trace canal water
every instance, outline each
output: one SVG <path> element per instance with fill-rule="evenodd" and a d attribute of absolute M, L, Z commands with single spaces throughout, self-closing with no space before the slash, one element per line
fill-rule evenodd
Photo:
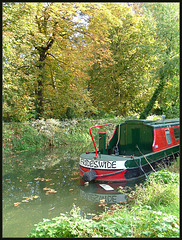
<path fill-rule="evenodd" d="M 105 203 L 109 206 L 115 203 L 126 202 L 127 200 L 126 195 L 119 192 L 118 189 L 127 185 L 118 183 L 107 184 L 115 190 L 105 190 L 105 186 L 98 183 L 90 183 L 88 186 L 84 185 L 79 176 L 79 168 L 78 166 L 80 154 L 84 151 L 83 146 L 79 145 L 77 146 L 62 146 L 58 148 L 52 148 L 45 150 L 39 150 L 28 152 L 23 152 L 7 156 L 3 155 L 3 214 L 3 230 L 2 237 L 26 237 L 30 232 L 34 225 L 46 218 L 50 219 L 59 215 L 70 211 L 74 205 L 80 208 L 80 214 L 88 218 L 94 217 L 92 214 L 97 214 L 105 209 L 101 204 L 100 200 L 105 199 Z M 131 183 L 127 184 L 128 187 L 133 187 L 136 183 Z"/>

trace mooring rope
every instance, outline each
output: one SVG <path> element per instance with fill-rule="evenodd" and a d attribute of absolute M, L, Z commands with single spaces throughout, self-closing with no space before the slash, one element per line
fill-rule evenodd
<path fill-rule="evenodd" d="M 136 149 L 137 147 L 138 149 L 145 159 L 150 166 L 153 171 L 156 172 L 155 170 L 147 159 L 146 157 L 141 151 L 138 146 L 139 145 L 136 145 Z M 141 159 L 140 160 L 141 162 Z"/>
<path fill-rule="evenodd" d="M 147 179 L 147 176 L 141 165 L 141 157 L 140 160 L 140 167 L 137 162 L 133 157 L 133 159 L 139 168 L 141 169 Z"/>
<path fill-rule="evenodd" d="M 107 174 L 97 175 L 95 176 L 98 177 L 102 177 L 114 175 L 122 172 L 126 170 L 121 169 L 123 170 L 120 170 L 116 172 Z M 79 164 L 79 167 L 82 173 L 85 173 L 81 168 Z M 90 170 L 91 170 L 91 169 L 90 168 Z"/>

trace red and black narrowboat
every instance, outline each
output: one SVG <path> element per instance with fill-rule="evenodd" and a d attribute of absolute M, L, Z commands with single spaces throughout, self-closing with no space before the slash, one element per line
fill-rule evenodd
<path fill-rule="evenodd" d="M 89 131 L 95 148 L 95 152 L 89 152 L 83 153 L 80 157 L 79 167 L 80 169 L 80 175 L 85 182 L 95 181 L 108 182 L 117 182 L 134 180 L 147 175 L 152 171 L 158 168 L 159 164 L 165 161 L 169 161 L 175 158 L 179 153 L 179 144 L 180 132 L 179 119 L 164 119 L 160 121 L 140 120 L 128 120 L 116 126 L 112 136 L 106 145 L 106 132 L 99 132 L 99 149 L 98 151 L 91 130 L 94 128 L 98 128 L 108 126 L 108 124 L 90 127 Z"/>

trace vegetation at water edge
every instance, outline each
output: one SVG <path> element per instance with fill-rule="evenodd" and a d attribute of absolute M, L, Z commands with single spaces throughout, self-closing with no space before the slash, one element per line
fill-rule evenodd
<path fill-rule="evenodd" d="M 167 238 L 174 237 L 179 237 L 179 173 L 171 172 L 170 169 L 164 169 L 150 174 L 144 185 L 137 186 L 135 191 L 128 193 L 128 204 L 117 204 L 109 208 L 106 207 L 103 214 L 88 220 L 80 215 L 80 209 L 74 205 L 70 213 L 65 214 L 60 213 L 60 216 L 50 219 L 45 219 L 41 222 L 35 225 L 28 237 L 138 237 L 136 238 L 149 237 L 156 238 L 163 237 Z M 177 162 L 174 163 L 178 169 L 179 166 Z"/>
<path fill-rule="evenodd" d="M 25 123 L 3 123 L 3 147 L 4 153 L 10 153 L 19 151 L 30 150 L 52 146 L 58 146 L 66 144 L 77 144 L 81 143 L 87 144 L 91 143 L 91 139 L 89 131 L 89 128 L 94 125 L 100 125 L 108 123 L 112 124 L 105 128 L 107 132 L 108 138 L 111 137 L 113 131 L 116 125 L 125 119 L 121 117 L 114 117 L 112 118 L 107 118 L 92 120 L 94 119 L 77 119 L 61 121 L 57 119 L 45 119 L 33 121 Z M 98 135 L 97 130 L 93 130 L 94 137 L 98 140 Z M 136 117 L 131 117 L 132 119 Z"/>

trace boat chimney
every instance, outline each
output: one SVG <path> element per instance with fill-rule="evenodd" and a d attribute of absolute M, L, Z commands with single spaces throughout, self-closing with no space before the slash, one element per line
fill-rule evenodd
<path fill-rule="evenodd" d="M 162 117 L 161 121 L 165 121 L 165 117 L 167 116 L 163 115 L 162 116 Z"/>

